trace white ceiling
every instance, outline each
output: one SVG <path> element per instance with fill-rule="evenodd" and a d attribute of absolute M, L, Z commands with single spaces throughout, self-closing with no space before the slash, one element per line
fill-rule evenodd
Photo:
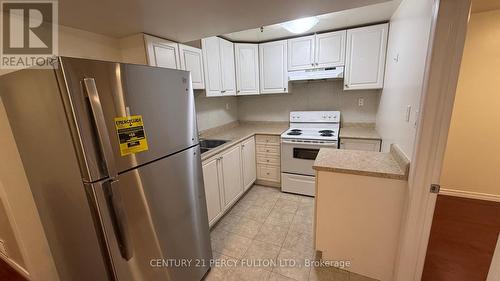
<path fill-rule="evenodd" d="M 389 1 L 387 0 L 244 0 L 104 0 L 59 0 L 59 23 L 68 26 L 110 36 L 118 38 L 141 32 L 147 33 L 173 40 L 183 42 L 194 40 L 209 36 L 223 34 L 282 22 L 298 18 L 322 14 Z"/>
<path fill-rule="evenodd" d="M 386 21 L 390 19 L 394 12 L 400 4 L 400 0 L 396 0 L 387 2 L 346 10 L 320 15 L 318 17 L 319 23 L 310 30 L 305 33 L 310 34 L 317 32 L 339 29 L 347 27 L 363 25 L 371 23 Z M 294 34 L 281 27 L 279 23 L 274 25 L 264 26 L 262 32 L 260 27 L 242 31 L 226 34 L 221 36 L 229 40 L 239 42 L 260 42 L 274 40 L 298 35 Z"/>

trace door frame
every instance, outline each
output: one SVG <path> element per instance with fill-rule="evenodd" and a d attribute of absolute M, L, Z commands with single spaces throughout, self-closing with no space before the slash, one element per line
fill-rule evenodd
<path fill-rule="evenodd" d="M 434 9 L 423 84 L 422 97 L 420 103 L 422 113 L 418 120 L 419 124 L 414 151 L 414 157 L 410 171 L 407 203 L 403 220 L 399 248 L 394 276 L 394 280 L 403 281 L 417 281 L 421 279 L 433 217 L 437 194 L 430 193 L 430 185 L 439 182 L 448 135 L 465 40 L 470 10 L 471 0 L 434 0 Z"/>

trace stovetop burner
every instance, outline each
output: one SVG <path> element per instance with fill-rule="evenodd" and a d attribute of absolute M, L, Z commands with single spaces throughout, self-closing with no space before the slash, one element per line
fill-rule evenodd
<path fill-rule="evenodd" d="M 331 137 L 334 135 L 331 133 L 321 133 L 320 135 L 324 137 Z"/>
<path fill-rule="evenodd" d="M 324 134 L 328 134 L 330 135 L 335 131 L 331 130 L 320 130 L 319 133 L 323 135 Z"/>
<path fill-rule="evenodd" d="M 289 131 L 294 132 L 302 132 L 302 130 L 300 129 L 292 129 Z"/>
<path fill-rule="evenodd" d="M 303 134 L 299 131 L 301 130 L 297 131 L 293 131 L 293 130 L 289 132 L 288 131 L 287 135 L 300 135 Z"/>

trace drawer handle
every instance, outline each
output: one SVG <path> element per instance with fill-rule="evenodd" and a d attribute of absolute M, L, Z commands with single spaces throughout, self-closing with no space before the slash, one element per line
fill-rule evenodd
<path fill-rule="evenodd" d="M 269 162 L 269 160 L 266 160 L 266 162 Z"/>
<path fill-rule="evenodd" d="M 271 174 L 267 172 L 266 175 L 270 175 Z"/>

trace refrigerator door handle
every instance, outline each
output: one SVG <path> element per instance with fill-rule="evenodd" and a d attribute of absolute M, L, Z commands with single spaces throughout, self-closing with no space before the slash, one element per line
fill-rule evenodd
<path fill-rule="evenodd" d="M 127 234 L 128 224 L 124 210 L 123 203 L 121 196 L 120 191 L 115 189 L 119 189 L 119 180 L 113 180 L 109 182 L 109 188 L 105 188 L 105 194 L 107 198 L 106 203 L 110 206 L 109 211 L 112 223 L 115 236 L 117 241 L 121 256 L 126 260 L 130 260 L 133 255 L 130 245 L 131 245 L 130 237 Z"/>
<path fill-rule="evenodd" d="M 90 102 L 92 114 L 94 119 L 98 135 L 99 144 L 101 148 L 104 158 L 104 162 L 108 175 L 112 180 L 116 180 L 118 173 L 115 164 L 112 148 L 107 129 L 104 115 L 101 103 L 94 78 L 84 78 L 83 83 Z"/>

